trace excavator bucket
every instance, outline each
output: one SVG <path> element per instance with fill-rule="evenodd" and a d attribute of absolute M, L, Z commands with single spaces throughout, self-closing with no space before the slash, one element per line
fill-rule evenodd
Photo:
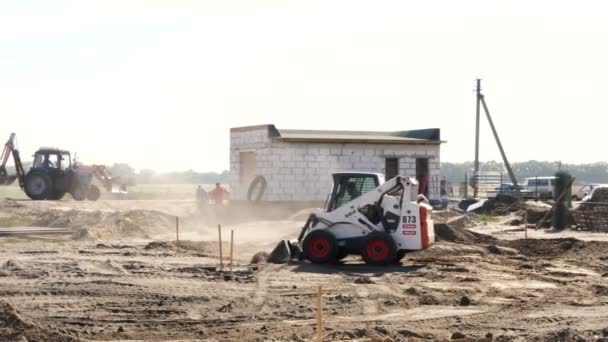
<path fill-rule="evenodd" d="M 111 188 L 111 193 L 116 193 L 125 194 L 127 193 L 126 188 L 126 186 L 122 185 L 117 185 L 119 184 L 112 183 Z"/>
<path fill-rule="evenodd" d="M 5 186 L 11 185 L 17 179 L 17 175 L 9 175 L 3 176 L 5 175 L 0 175 L 0 185 Z"/>
<path fill-rule="evenodd" d="M 297 243 L 294 243 L 287 240 L 281 240 L 277 245 L 270 254 L 268 260 L 269 263 L 281 264 L 288 263 L 293 260 L 301 260 L 301 251 Z"/>

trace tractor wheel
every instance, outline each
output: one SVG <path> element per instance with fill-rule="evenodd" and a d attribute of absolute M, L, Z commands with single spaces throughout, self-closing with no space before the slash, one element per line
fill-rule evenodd
<path fill-rule="evenodd" d="M 367 235 L 364 241 L 364 247 L 361 254 L 365 263 L 372 265 L 387 265 L 393 263 L 397 256 L 397 252 L 395 243 L 391 236 L 384 232 L 376 231 Z"/>
<path fill-rule="evenodd" d="M 97 186 L 93 185 L 91 185 L 88 190 L 86 196 L 88 200 L 92 201 L 96 201 L 100 198 L 101 194 L 100 190 Z"/>
<path fill-rule="evenodd" d="M 77 185 L 73 187 L 71 191 L 71 194 L 74 200 L 78 201 L 82 201 L 85 200 L 86 196 L 85 188 L 79 185 Z"/>
<path fill-rule="evenodd" d="M 33 200 L 44 200 L 48 198 L 51 193 L 52 185 L 52 181 L 50 177 L 45 173 L 41 171 L 32 171 L 27 174 L 25 181 L 25 187 L 24 189 L 28 197 Z"/>
<path fill-rule="evenodd" d="M 325 230 L 314 230 L 305 237 L 302 245 L 304 257 L 313 263 L 321 264 L 324 263 L 331 263 L 336 262 L 338 256 L 339 248 L 337 244 L 335 236 L 331 233 Z"/>

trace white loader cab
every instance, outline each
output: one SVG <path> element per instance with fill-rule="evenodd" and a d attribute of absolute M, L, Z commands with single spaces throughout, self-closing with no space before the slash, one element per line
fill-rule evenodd
<path fill-rule="evenodd" d="M 298 239 L 298 245 L 304 258 L 314 263 L 333 263 L 351 254 L 361 255 L 366 263 L 374 265 L 384 265 L 397 262 L 405 256 L 406 252 L 425 249 L 435 241 L 432 207 L 424 203 L 417 203 L 417 193 L 418 183 L 414 177 L 398 176 L 385 182 L 382 174 L 370 173 L 342 172 L 333 174 L 333 189 L 326 203 L 324 211 L 310 216 L 302 230 Z"/>

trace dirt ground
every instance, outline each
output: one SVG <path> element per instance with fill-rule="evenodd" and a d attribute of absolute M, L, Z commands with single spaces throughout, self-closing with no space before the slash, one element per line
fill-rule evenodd
<path fill-rule="evenodd" d="M 498 223 L 484 224 L 467 221 L 467 229 L 437 224 L 438 242 L 427 250 L 409 254 L 400 265 L 385 267 L 367 267 L 354 255 L 340 265 L 322 266 L 302 262 L 285 265 L 249 265 L 252 255 L 259 251 L 270 251 L 278 240 L 296 237 L 306 215 L 286 215 L 284 220 L 227 219 L 223 227 L 225 256 L 228 252 L 229 231 L 234 230 L 236 265 L 232 268 L 219 266 L 217 235 L 219 217 L 232 217 L 230 213 L 201 217 L 191 201 L 159 201 L 39 202 L 0 200 L 0 227 L 47 227 L 74 228 L 74 234 L 51 236 L 12 236 L 0 238 L 0 341 L 313 341 L 315 337 L 316 287 L 323 286 L 324 341 L 608 341 L 608 241 L 606 235 L 571 231 L 556 235 L 530 230 L 526 241 L 522 230 Z M 175 242 L 175 215 L 180 215 L 180 243 Z"/>

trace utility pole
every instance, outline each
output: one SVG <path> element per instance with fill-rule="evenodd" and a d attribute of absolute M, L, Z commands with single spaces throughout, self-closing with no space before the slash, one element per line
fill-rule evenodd
<path fill-rule="evenodd" d="M 509 163 L 495 127 L 493 121 L 491 117 L 483 95 L 481 94 L 479 98 L 483 106 L 487 119 L 489 123 L 497 145 L 501 154 L 505 167 L 514 186 L 516 190 L 518 197 L 522 196 L 521 195 L 519 185 L 516 178 L 514 173 Z"/>
<path fill-rule="evenodd" d="M 481 88 L 480 84 L 482 79 L 476 79 L 476 120 L 475 143 L 475 153 L 474 172 L 473 176 L 474 182 L 473 186 L 474 190 L 473 198 L 477 198 L 478 194 L 478 187 L 479 165 L 479 148 L 480 126 L 480 110 L 481 92 Z"/>

